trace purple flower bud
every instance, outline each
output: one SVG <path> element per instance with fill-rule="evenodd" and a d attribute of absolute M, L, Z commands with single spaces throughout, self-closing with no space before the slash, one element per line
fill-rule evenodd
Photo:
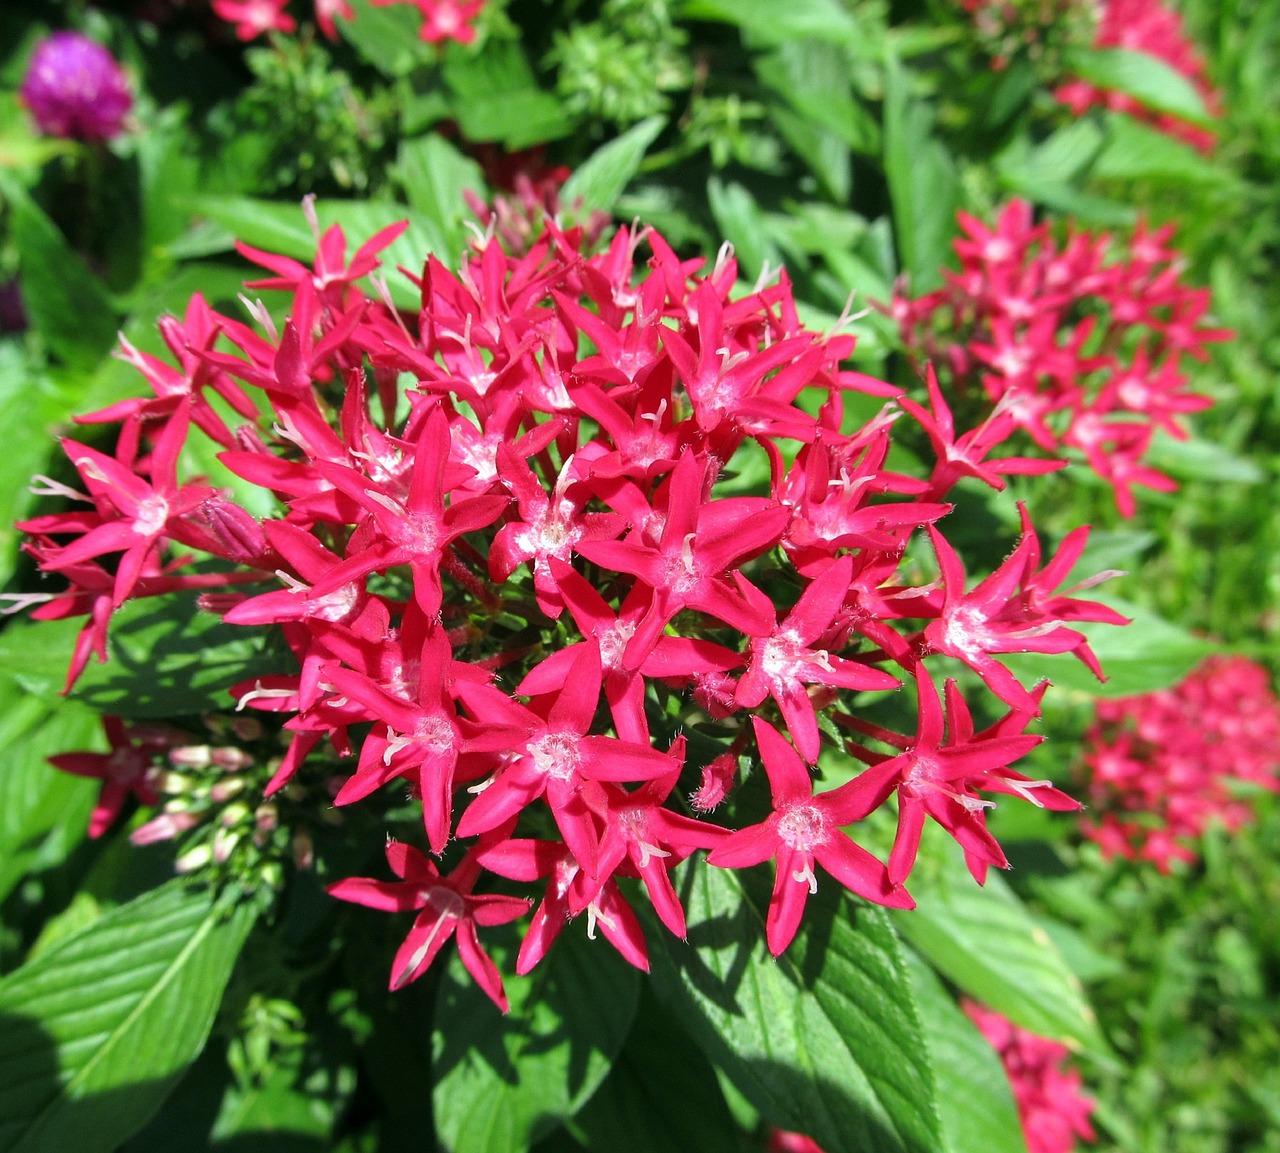
<path fill-rule="evenodd" d="M 123 71 L 105 47 L 76 32 L 62 31 L 53 34 L 36 47 L 20 90 L 20 96 L 32 114 L 39 130 L 47 135 L 85 141 L 107 141 L 121 134 L 124 120 L 132 105 L 132 97 Z"/>

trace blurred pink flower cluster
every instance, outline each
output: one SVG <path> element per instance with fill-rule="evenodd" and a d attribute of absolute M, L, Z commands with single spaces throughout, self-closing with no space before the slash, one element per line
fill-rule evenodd
<path fill-rule="evenodd" d="M 1244 782 L 1273 791 L 1280 789 L 1280 704 L 1272 690 L 1268 670 L 1242 656 L 1212 656 L 1175 688 L 1135 697 L 1097 702 L 1095 721 L 1086 735 L 1084 758 L 1090 801 L 1097 817 L 1083 824 L 1084 831 L 1110 856 L 1149 861 L 1166 873 L 1174 860 L 1193 861 L 1197 854 L 1190 845 L 1216 819 L 1232 830 L 1251 820 L 1251 805 L 1233 792 L 1232 782 Z"/>
<path fill-rule="evenodd" d="M 1156 0 L 1104 0 L 1093 46 L 1097 49 L 1121 49 L 1153 56 L 1191 82 L 1211 115 L 1218 114 L 1220 100 L 1207 75 L 1205 64 L 1194 44 L 1186 35 L 1179 14 Z M 1090 107 L 1099 106 L 1126 113 L 1204 152 L 1212 151 L 1216 135 L 1211 129 L 1189 122 L 1169 113 L 1150 108 L 1133 96 L 1123 92 L 1101 89 L 1081 79 L 1071 79 L 1055 91 L 1055 96 L 1079 115 Z"/>
<path fill-rule="evenodd" d="M 854 338 L 804 328 L 786 279 L 738 296 L 738 266 L 727 247 L 712 265 L 680 258 L 654 231 L 621 228 L 602 252 L 552 223 L 519 255 L 488 238 L 453 273 L 431 255 L 417 278 L 421 308 L 398 308 L 374 269 L 405 226 L 389 226 L 349 255 L 340 227 L 323 233 L 308 203 L 319 249 L 312 265 L 240 245 L 241 253 L 270 271 L 249 287 L 285 295 L 282 312 L 249 301 L 255 326 L 216 312 L 199 296 L 160 327 L 174 364 L 121 343 L 151 392 L 80 419 L 116 428 L 112 453 L 66 437 L 61 444 L 84 490 L 40 478 L 37 489 L 69 507 L 25 521 L 26 549 L 67 591 L 24 597 L 37 618 L 87 616 L 67 682 L 70 689 L 94 653 L 104 660 L 111 616 L 129 598 L 187 593 L 231 624 L 279 632 L 293 657 L 293 671 L 228 685 L 239 707 L 282 722 L 289 741 L 267 793 L 314 764 L 342 807 L 409 788 L 420 806 L 425 843 L 449 870 L 409 844 L 391 843 L 386 858 L 396 879 L 352 878 L 331 887 L 335 897 L 416 916 L 391 975 L 394 988 L 420 976 L 452 935 L 476 980 L 503 1006 L 502 984 L 475 931 L 524 915 L 534 900 L 484 892 L 492 876 L 542 890 L 516 964 L 521 973 L 536 965 L 570 918 L 581 915 L 636 966 L 647 967 L 646 941 L 618 878 L 637 878 L 669 931 L 684 937 L 685 917 L 670 870 L 698 850 L 725 869 L 776 862 L 766 939 L 775 955 L 790 944 L 821 871 L 866 900 L 901 908 L 924 821 L 936 820 L 961 842 L 975 877 L 1007 861 L 984 824 L 994 794 L 1063 810 L 1079 807 L 1064 794 L 1009 767 L 1043 738 L 1029 734 L 1044 687 L 1023 685 L 1000 659 L 1014 651 L 1071 654 L 1100 671 L 1077 621 L 1123 621 L 1113 611 L 1060 590 L 1086 543 L 1079 527 L 1047 558 L 1024 507 L 1022 540 L 1000 566 L 970 589 L 964 564 L 937 526 L 951 509 L 942 498 L 961 475 L 989 475 L 982 460 L 999 439 L 958 433 L 941 397 L 895 410 L 896 388 L 845 367 Z M 141 745 L 122 732 L 118 755 L 75 765 L 102 770 L 106 818 L 132 793 L 149 803 Z M 954 679 L 938 688 L 925 660 L 936 653 L 968 664 L 1005 710 L 996 723 L 978 729 Z M 259 520 L 234 495 L 182 470 L 193 437 L 278 511 Z M 898 689 L 908 681 L 919 707 L 913 733 L 891 732 L 856 715 L 858 693 Z M 922 420 L 939 453 L 927 478 L 885 467 L 898 417 Z M 887 866 L 846 831 L 896 794 L 899 828 Z M 824 746 L 862 759 L 867 770 L 823 792 L 811 774 Z M 721 826 L 707 819 L 756 765 L 751 819 Z M 903 563 L 910 538 L 926 528 L 940 578 Z M 848 396 L 886 402 L 868 421 L 846 412 Z M 699 726 L 697 759 L 685 732 Z"/>
<path fill-rule="evenodd" d="M 484 6 L 485 0 L 369 0 L 376 7 L 411 5 L 419 10 L 422 20 L 419 32 L 421 39 L 429 43 L 452 41 L 471 44 L 476 34 L 474 23 Z M 297 29 L 297 21 L 287 12 L 289 0 L 212 0 L 213 11 L 222 19 L 234 25 L 237 37 L 247 41 L 269 32 L 291 33 Z M 338 38 L 336 19 L 354 20 L 357 15 L 348 0 L 313 0 L 316 24 L 330 41 Z"/>
<path fill-rule="evenodd" d="M 1013 1091 L 1029 1153 L 1070 1153 L 1079 1138 L 1092 1142 L 1094 1134 L 1089 1118 L 1095 1103 L 1082 1092 L 1082 1079 L 1077 1071 L 1063 1066 L 1070 1053 L 1065 1046 L 1021 1029 L 997 1012 L 966 999 L 961 1006 L 1000 1056 Z"/>
<path fill-rule="evenodd" d="M 45 135 L 88 142 L 106 142 L 121 134 L 134 99 L 124 72 L 106 47 L 75 31 L 59 31 L 42 40 L 33 51 L 18 95 L 30 113 L 39 131 Z"/>
<path fill-rule="evenodd" d="M 891 309 L 913 361 L 927 361 L 936 369 L 957 406 L 986 405 L 987 419 L 1001 430 L 1017 426 L 1054 459 L 1075 453 L 1113 488 L 1118 509 L 1127 517 L 1135 513 L 1134 485 L 1172 492 L 1174 481 L 1143 462 L 1157 429 L 1184 440 L 1183 416 L 1210 406 L 1211 399 L 1188 391 L 1182 358 L 1207 359 L 1206 344 L 1230 338 L 1230 332 L 1201 325 L 1210 303 L 1208 290 L 1188 287 L 1181 282 L 1182 258 L 1170 245 L 1172 226 L 1151 230 L 1142 226 L 1126 241 L 1069 227 L 1063 244 L 1056 243 L 1047 224 L 1035 224 L 1028 202 L 1010 201 L 991 228 L 963 211 L 958 217 L 965 236 L 953 242 L 961 271 L 945 271 L 946 286 L 920 297 L 896 296 Z"/>

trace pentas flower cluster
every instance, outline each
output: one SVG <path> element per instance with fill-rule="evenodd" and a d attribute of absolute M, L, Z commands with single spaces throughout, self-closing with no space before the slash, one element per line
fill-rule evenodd
<path fill-rule="evenodd" d="M 1106 855 L 1153 862 L 1164 873 L 1174 860 L 1193 861 L 1197 855 L 1192 845 L 1215 819 L 1233 831 L 1251 820 L 1251 804 L 1232 790 L 1238 781 L 1273 791 L 1280 790 L 1280 704 L 1272 690 L 1265 668 L 1240 656 L 1211 657 L 1173 689 L 1130 698 L 1098 701 L 1095 720 L 1085 737 L 1084 764 L 1094 818 L 1082 826 L 1086 834 L 1100 845 Z"/>
<path fill-rule="evenodd" d="M 686 919 L 670 870 L 697 852 L 724 869 L 775 862 L 766 938 L 775 955 L 789 945 L 822 876 L 879 905 L 910 907 L 906 884 L 926 818 L 941 823 L 961 842 L 975 876 L 1007 862 L 983 821 L 992 796 L 1015 795 L 1058 810 L 1077 807 L 1065 794 L 1010 767 L 1042 738 L 1028 734 L 1044 687 L 1023 685 L 1001 660 L 1011 652 L 1071 653 L 1098 671 L 1078 621 L 1119 621 L 1112 611 L 1059 590 L 1086 543 L 1080 528 L 1047 560 L 1025 509 L 1018 547 L 975 587 L 941 529 L 948 490 L 961 476 L 995 477 L 983 459 L 999 437 L 957 431 L 944 401 L 895 405 L 896 388 L 844 367 L 854 339 L 803 328 L 786 279 L 738 296 L 736 263 L 727 247 L 711 267 L 678 257 L 656 232 L 622 228 L 603 252 L 550 222 L 526 252 L 513 256 L 489 238 L 454 273 L 430 256 L 419 278 L 421 309 L 409 314 L 359 287 L 403 226 L 381 231 L 350 256 L 340 227 L 323 234 L 312 266 L 241 245 L 240 252 L 270 271 L 250 287 L 285 294 L 283 315 L 252 302 L 253 327 L 193 299 L 185 316 L 160 322 L 173 364 L 121 344 L 152 392 L 81 419 L 116 430 L 111 453 L 68 437 L 62 445 L 81 488 L 39 478 L 38 489 L 71 504 L 25 522 L 27 552 L 67 589 L 37 597 L 36 618 L 86 617 L 67 687 L 95 654 L 105 657 L 110 617 L 128 598 L 189 596 L 233 625 L 276 632 L 293 656 L 291 669 L 229 686 L 239 708 L 282 724 L 289 741 L 266 792 L 316 770 L 339 806 L 419 803 L 425 852 L 396 840 L 385 851 L 394 880 L 355 877 L 332 886 L 335 897 L 415 917 L 391 973 L 395 988 L 420 976 L 450 937 L 479 985 L 504 1008 L 501 978 L 479 945 L 479 930 L 532 914 L 515 967 L 523 974 L 536 965 L 571 918 L 582 916 L 633 964 L 647 968 L 647 944 L 631 902 L 639 885 L 665 928 L 683 938 Z M 270 493 L 278 513 L 258 520 L 233 495 L 179 469 L 192 438 L 209 440 L 241 484 Z M 885 466 L 897 419 L 923 421 L 939 453 L 928 477 L 908 477 Z M 907 684 L 919 702 L 916 731 L 900 735 L 858 716 L 859 695 Z M 934 671 L 939 657 L 965 663 L 994 693 L 999 720 L 979 728 L 955 681 Z M 887 865 L 859 844 L 849 829 L 896 794 L 899 830 Z M 821 752 L 846 748 L 869 767 L 825 792 L 813 776 Z M 904 552 L 923 530 L 940 576 L 914 585 L 904 577 Z M 884 405 L 868 422 L 845 416 L 851 396 Z"/>
<path fill-rule="evenodd" d="M 958 219 L 964 235 L 953 243 L 961 271 L 945 271 L 946 287 L 920 297 L 896 296 L 891 308 L 911 357 L 935 367 L 958 404 L 968 411 L 984 410 L 987 418 L 973 437 L 984 442 L 1003 439 L 1016 427 L 1059 464 L 1041 462 L 1040 472 L 1060 465 L 1066 455 L 1081 459 L 1113 488 L 1119 512 L 1129 517 L 1136 511 L 1135 486 L 1173 492 L 1174 480 L 1143 462 L 1157 429 L 1185 440 L 1184 416 L 1210 406 L 1210 398 L 1188 391 L 1183 357 L 1206 360 L 1208 343 L 1228 339 L 1231 332 L 1203 326 L 1210 293 L 1181 283 L 1182 258 L 1170 245 L 1172 226 L 1151 230 L 1143 225 L 1126 241 L 1069 227 L 1062 245 L 1055 242 L 1046 223 L 1035 225 L 1029 203 L 1010 201 L 992 228 L 962 211 Z M 1007 471 L 1032 471 L 1027 464 L 1005 465 Z"/>
<path fill-rule="evenodd" d="M 438 43 L 449 40 L 470 44 L 476 37 L 475 21 L 484 7 L 485 0 L 369 0 L 376 8 L 408 4 L 418 9 L 423 20 L 418 33 L 425 42 Z M 213 11 L 223 20 L 234 25 L 237 38 L 247 41 L 270 32 L 290 33 L 297 30 L 297 22 L 288 10 L 289 0 L 212 0 Z M 329 40 L 338 40 L 337 19 L 354 20 L 356 13 L 348 0 L 313 0 L 315 23 Z"/>
<path fill-rule="evenodd" d="M 1070 1053 L 1064 1045 L 1023 1030 L 995 1011 L 966 999 L 961 1003 L 964 1010 L 999 1055 L 1013 1091 L 1029 1153 L 1070 1153 L 1079 1138 L 1091 1142 L 1095 1135 L 1089 1119 L 1096 1103 L 1082 1092 L 1082 1079 L 1077 1071 L 1063 1066 Z"/>
<path fill-rule="evenodd" d="M 1205 63 L 1191 40 L 1186 36 L 1179 14 L 1156 0 L 1104 0 L 1093 43 L 1094 48 L 1111 48 L 1143 53 L 1156 58 L 1192 83 L 1212 116 L 1220 110 L 1220 97 L 1207 76 Z M 1129 93 L 1100 89 L 1082 79 L 1072 79 L 1055 90 L 1054 95 L 1078 115 L 1091 107 L 1099 106 L 1126 113 L 1204 152 L 1212 151 L 1216 135 L 1209 129 L 1147 106 Z"/>

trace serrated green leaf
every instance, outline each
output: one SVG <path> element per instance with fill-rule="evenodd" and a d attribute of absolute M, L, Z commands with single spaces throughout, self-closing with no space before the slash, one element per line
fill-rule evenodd
<path fill-rule="evenodd" d="M 1066 70 L 1100 89 L 1125 93 L 1152 110 L 1168 113 L 1193 124 L 1208 125 L 1213 122 L 1195 85 L 1160 58 L 1144 52 L 1113 48 L 1075 49 L 1067 55 Z"/>
<path fill-rule="evenodd" d="M 79 1153 L 108 1153 L 147 1121 L 203 1047 L 232 968 L 254 919 L 247 905 L 225 914 L 214 910 L 209 895 L 192 893 L 176 880 L 108 914 L 0 981 L 0 1082 L 7 1086 L 0 1109 L 0 1149 L 7 1153 L 42 1153 L 73 1148 Z"/>
<path fill-rule="evenodd" d="M 937 1084 L 943 1139 L 939 1153 L 1027 1153 L 1027 1148 L 1008 1078 L 997 1054 L 944 988 L 936 975 L 914 950 L 904 950 L 906 965 L 920 1010 L 928 1052 Z"/>
<path fill-rule="evenodd" d="M 159 718 L 195 714 L 230 706 L 227 689 L 238 681 L 294 670 L 297 665 L 288 654 L 273 648 L 265 631 L 224 624 L 216 614 L 199 611 L 193 596 L 179 593 L 127 602 L 113 617 L 109 639 L 110 660 L 104 665 L 91 660 L 71 696 L 97 710 L 132 718 Z M 51 702 L 58 700 L 82 618 L 45 622 L 17 622 L 0 633 L 0 669 L 30 693 Z"/>
<path fill-rule="evenodd" d="M 1108 680 L 1101 683 L 1077 660 L 1032 653 L 1003 655 L 1001 659 L 1026 685 L 1047 678 L 1057 687 L 1101 697 L 1121 697 L 1160 690 L 1176 684 L 1201 661 L 1218 650 L 1215 645 L 1137 605 L 1109 595 L 1092 594 L 1090 599 L 1101 601 L 1130 619 L 1131 623 L 1124 627 L 1073 621 L 1071 625 L 1086 636 Z"/>
<path fill-rule="evenodd" d="M 941 1140 L 933 1075 L 925 1054 L 922 1028 L 899 941 L 883 911 L 856 901 L 826 877 L 806 908 L 805 923 L 789 950 L 775 961 L 763 943 L 768 887 L 744 886 L 742 875 L 696 862 L 682 866 L 677 887 L 685 899 L 690 928 L 687 946 L 664 933 L 657 937 L 652 959 L 655 991 L 679 1016 L 699 1047 L 771 1124 L 808 1133 L 829 1153 L 937 1153 Z"/>
<path fill-rule="evenodd" d="M 470 225 L 477 223 L 463 194 L 468 191 L 486 200 L 489 193 L 480 166 L 442 137 L 430 134 L 417 139 L 402 141 L 397 156 L 395 176 L 411 209 L 433 223 L 446 247 L 436 255 L 452 268 L 464 252 Z"/>
<path fill-rule="evenodd" d="M 929 107 L 911 95 L 908 75 L 892 55 L 886 56 L 884 118 L 884 162 L 893 208 L 894 223 L 902 269 L 909 274 L 911 292 L 917 295 L 932 290 L 942 284 L 942 270 L 948 259 L 960 196 L 959 181 L 952 158 L 932 134 L 932 114 Z"/>
<path fill-rule="evenodd" d="M 1025 1029 L 1075 1047 L 1105 1052 L 1105 1045 L 1080 984 L 1046 934 L 1000 876 L 990 875 L 982 887 L 971 878 L 955 846 L 932 827 L 909 883 L 917 908 L 892 914 L 895 927 L 930 964 L 967 995 L 1000 1012 Z"/>
<path fill-rule="evenodd" d="M 434 1108 L 440 1148 L 448 1153 L 517 1153 L 580 1109 L 606 1076 L 633 1023 L 641 977 L 602 940 L 589 943 L 576 926 L 566 932 L 549 955 L 529 977 L 504 977 L 512 1011 L 504 1017 L 467 975 L 456 955 L 452 959 L 438 999 L 433 1032 Z M 514 948 L 495 948 L 495 957 L 514 956 Z M 485 940 L 512 938 L 514 934 L 496 931 Z M 512 967 L 499 961 L 504 974 Z"/>
<path fill-rule="evenodd" d="M 666 125 L 666 117 L 653 116 L 638 123 L 591 154 L 566 181 L 561 190 L 561 202 L 571 208 L 580 198 L 584 211 L 612 212 L 617 201 L 639 169 L 645 153 Z"/>

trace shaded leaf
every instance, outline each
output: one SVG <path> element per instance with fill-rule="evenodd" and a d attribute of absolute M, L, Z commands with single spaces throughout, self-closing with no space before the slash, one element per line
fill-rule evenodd
<path fill-rule="evenodd" d="M 0 172 L 0 193 L 8 203 L 10 236 L 18 253 L 24 306 L 33 328 L 57 356 L 79 367 L 96 363 L 114 344 L 118 316 L 109 291 L 53 222 L 13 179 Z"/>
<path fill-rule="evenodd" d="M 146 1122 L 204 1046 L 231 970 L 254 917 L 247 905 L 226 914 L 214 910 L 209 895 L 190 892 L 176 880 L 108 914 L 0 981 L 0 1012 L 8 1024 L 0 1033 L 0 1082 L 7 1086 L 0 1112 L 0 1149 L 8 1153 L 37 1153 L 57 1149 L 75 1149 L 79 1153 L 108 1153 Z"/>
<path fill-rule="evenodd" d="M 289 654 L 272 648 L 265 631 L 224 624 L 216 614 L 199 611 L 193 596 L 180 593 L 126 602 L 113 619 L 109 642 L 110 660 L 104 665 L 91 660 L 72 695 L 97 710 L 134 718 L 167 718 L 229 707 L 228 687 L 242 680 L 297 669 Z M 59 621 L 14 623 L 0 634 L 0 668 L 31 694 L 52 701 L 59 698 L 82 617 Z"/>
<path fill-rule="evenodd" d="M 97 783 L 56 770 L 46 762 L 48 756 L 72 750 L 88 750 L 99 746 L 101 739 L 98 715 L 80 706 L 28 696 L 12 680 L 0 679 L 0 745 L 5 751 L 3 768 L 0 772 L 0 900 L 28 875 L 59 864 L 83 838 L 98 791 Z"/>
<path fill-rule="evenodd" d="M 675 1019 L 646 989 L 642 991 L 641 1006 L 627 1042 L 603 1084 L 569 1125 L 570 1132 L 587 1148 L 618 1153 L 652 1153 L 656 1150 L 695 1150 L 699 1153 L 738 1153 L 740 1145 L 734 1121 L 719 1086 L 715 1070 L 694 1047 Z M 671 1060 L 672 1054 L 679 1053 L 679 1073 L 673 1077 Z"/>
<path fill-rule="evenodd" d="M 514 958 L 514 949 L 495 949 L 512 1008 L 504 1017 L 465 972 L 455 952 L 439 995 L 433 1031 L 434 1107 L 441 1149 L 453 1153 L 511 1153 L 524 1149 L 572 1115 L 588 1100 L 609 1071 L 633 1021 L 641 977 L 601 940 L 589 942 L 576 927 L 567 931 L 548 957 L 527 977 L 505 976 L 514 966 L 502 962 L 503 953 Z M 504 931 L 494 931 L 485 941 L 504 938 Z"/>

